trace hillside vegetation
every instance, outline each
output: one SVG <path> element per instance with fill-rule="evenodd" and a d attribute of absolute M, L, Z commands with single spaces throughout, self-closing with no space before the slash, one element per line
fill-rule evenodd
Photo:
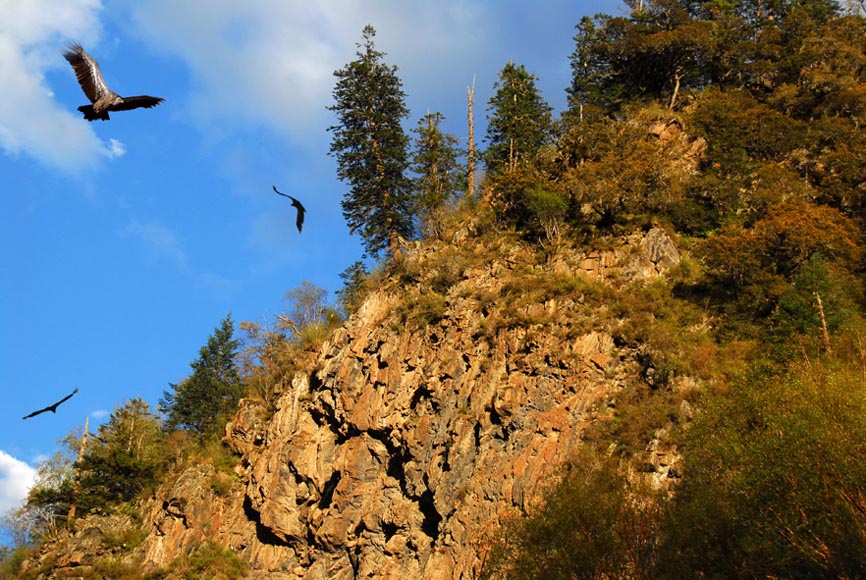
<path fill-rule="evenodd" d="M 424 514 L 416 535 L 442 551 L 473 548 L 464 578 L 866 578 L 866 312 L 864 245 L 866 223 L 866 19 L 829 0 L 713 2 L 663 0 L 634 4 L 628 17 L 595 16 L 577 24 L 568 109 L 554 120 L 530 73 L 512 62 L 504 68 L 488 108 L 490 128 L 477 195 L 469 196 L 453 139 L 438 132 L 435 114 L 419 122 L 415 155 L 399 158 L 416 173 L 411 210 L 401 201 L 400 230 L 371 233 L 370 253 L 383 252 L 377 264 L 357 264 L 345 272 L 338 306 L 329 306 L 323 291 L 306 284 L 287 293 L 287 309 L 273 326 L 243 322 L 244 341 L 236 339 L 228 316 L 191 366 L 194 373 L 168 391 L 157 412 L 138 399 L 115 411 L 78 461 L 81 435 L 70 436 L 70 450 L 42 466 L 40 482 L 8 525 L 18 544 L 4 555 L 3 572 L 10 578 L 54 578 L 58 557 L 50 547 L 68 539 L 79 518 L 99 516 L 124 522 L 77 569 L 80 578 L 239 578 L 259 562 L 213 541 L 146 572 L 140 565 L 153 534 L 146 511 L 195 468 L 204 473 L 213 497 L 247 516 L 262 543 L 320 555 L 333 546 L 316 534 L 300 539 L 265 517 L 268 499 L 247 491 L 272 418 L 286 413 L 284 396 L 321 426 L 329 422 L 338 445 L 363 431 L 393 458 L 386 469 Z M 364 428 L 334 393 L 364 394 L 357 377 L 370 377 L 369 390 L 405 398 L 413 419 L 441 414 L 450 431 L 424 451 L 456 471 L 464 441 L 475 439 L 477 460 L 523 450 L 521 428 L 543 430 L 531 412 L 587 389 L 578 421 L 551 430 L 576 439 L 543 483 L 524 484 L 528 496 L 497 498 L 511 509 L 490 508 L 491 527 L 458 533 L 425 472 L 426 491 L 414 493 L 406 431 Z M 362 328 L 380 345 L 400 344 L 400 361 L 379 351 L 331 370 L 335 344 L 351 352 Z M 417 373 L 411 346 L 440 358 L 423 364 L 437 370 L 427 392 L 401 393 L 396 368 Z M 458 511 L 491 490 L 450 484 L 447 499 Z M 245 448 L 224 427 L 234 415 L 233 424 L 259 425 Z M 495 392 L 490 403 L 455 387 L 468 379 Z M 397 537 L 407 524 L 387 523 L 352 532 Z M 342 489 L 337 478 L 315 505 L 325 511 Z M 432 556 L 411 544 L 407 552 L 423 566 Z M 514 410 L 513 400 L 532 401 L 533 409 Z"/>

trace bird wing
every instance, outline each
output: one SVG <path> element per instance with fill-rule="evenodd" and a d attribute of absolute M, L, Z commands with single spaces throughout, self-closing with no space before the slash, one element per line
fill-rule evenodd
<path fill-rule="evenodd" d="M 297 213 L 296 224 L 298 231 L 301 232 L 304 221 L 305 214 L 306 210 L 299 200 L 290 195 L 281 192 L 274 186 L 272 186 L 275 192 L 280 195 L 288 198 L 292 200 L 292 205 L 297 209 Z"/>
<path fill-rule="evenodd" d="M 121 103 L 110 106 L 108 110 L 115 111 L 129 110 L 139 108 L 151 108 L 156 106 L 166 99 L 144 95 L 141 96 L 123 97 Z"/>
<path fill-rule="evenodd" d="M 55 412 L 57 407 L 61 404 L 69 399 L 78 392 L 78 388 L 75 388 L 71 393 L 62 399 L 46 407 L 33 412 L 23 417 L 23 419 L 27 419 L 45 412 L 50 411 Z"/>
<path fill-rule="evenodd" d="M 292 205 L 297 208 L 297 212 L 296 225 L 300 234 L 304 221 L 305 213 L 306 211 L 303 205 L 296 199 L 292 197 Z"/>
<path fill-rule="evenodd" d="M 55 403 L 51 406 L 55 407 L 58 406 L 66 401 L 76 394 L 79 391 L 76 387 L 71 393 L 59 401 Z"/>
<path fill-rule="evenodd" d="M 94 103 L 102 96 L 110 91 L 101 74 L 98 64 L 93 58 L 88 55 L 80 44 L 76 43 L 71 45 L 64 55 L 65 59 L 69 62 L 75 72 L 78 81 L 83 91 L 89 100 Z"/>
<path fill-rule="evenodd" d="M 30 413 L 30 414 L 24 416 L 22 419 L 27 419 L 48 411 L 52 409 L 49 407 L 47 407 L 42 409 Z"/>
<path fill-rule="evenodd" d="M 274 191 L 279 195 L 292 199 L 290 198 L 292 197 L 288 195 L 279 191 L 275 186 L 272 186 Z"/>

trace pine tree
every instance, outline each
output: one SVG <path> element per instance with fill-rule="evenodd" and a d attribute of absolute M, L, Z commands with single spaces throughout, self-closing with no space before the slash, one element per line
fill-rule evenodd
<path fill-rule="evenodd" d="M 424 226 L 425 234 L 439 234 L 442 211 L 446 203 L 454 198 L 457 193 L 465 188 L 465 179 L 462 168 L 459 163 L 458 139 L 453 135 L 443 133 L 440 128 L 441 123 L 444 118 L 440 113 L 429 113 L 420 119 L 414 133 L 416 134 L 412 168 L 417 176 L 414 180 L 418 212 Z"/>
<path fill-rule="evenodd" d="M 158 407 L 166 416 L 165 424 L 168 429 L 183 428 L 201 435 L 207 435 L 216 432 L 219 424 L 236 406 L 243 392 L 243 387 L 236 363 L 239 341 L 233 338 L 234 326 L 230 313 L 209 338 L 206 346 L 200 349 L 199 357 L 190 364 L 193 371 L 191 375 L 177 384 L 170 384 L 173 392 L 164 391 Z"/>
<path fill-rule="evenodd" d="M 75 499 L 82 514 L 95 507 L 103 508 L 110 503 L 131 500 L 147 487 L 155 482 L 160 463 L 161 435 L 159 420 L 144 400 L 135 398 L 113 412 L 109 421 L 99 427 L 95 445 L 90 446 L 80 464 L 81 475 L 80 490 L 86 490 L 86 494 L 77 494 Z"/>
<path fill-rule="evenodd" d="M 336 103 L 328 108 L 336 113 L 338 124 L 327 129 L 333 133 L 330 154 L 336 157 L 338 165 L 337 176 L 351 187 L 342 200 L 343 214 L 352 233 L 360 232 L 368 254 L 377 255 L 384 250 L 392 255 L 398 252 L 401 238 L 412 237 L 414 230 L 411 193 L 411 180 L 407 177 L 409 140 L 402 128 L 400 121 L 409 115 L 401 80 L 396 75 L 396 66 L 388 66 L 383 61 L 384 53 L 375 50 L 373 39 L 376 30 L 368 24 L 363 30 L 363 43 L 358 45 L 357 59 L 333 73 L 338 80 L 332 94 Z"/>
<path fill-rule="evenodd" d="M 526 71 L 524 66 L 509 62 L 500 73 L 499 80 L 494 86 L 495 92 L 488 105 L 488 124 L 486 140 L 488 145 L 485 155 L 485 163 L 489 173 L 502 173 L 514 171 L 519 165 L 528 163 L 541 146 L 549 142 L 552 124 L 551 115 L 552 109 L 543 98 L 535 83 L 537 77 Z"/>
<path fill-rule="evenodd" d="M 344 286 L 336 292 L 340 309 L 347 315 L 351 315 L 360 307 L 365 291 L 365 283 L 370 273 L 362 261 L 356 261 L 344 270 L 339 276 L 343 280 Z"/>
<path fill-rule="evenodd" d="M 569 113 L 575 123 L 583 121 L 587 107 L 597 107 L 603 104 L 604 100 L 601 94 L 601 81 L 611 74 L 608 66 L 599 49 L 601 41 L 601 32 L 593 19 L 589 17 L 583 17 L 577 27 L 577 32 L 574 37 L 575 45 L 575 50 L 570 56 L 570 64 L 572 72 L 572 85 L 566 89 L 568 95 Z M 603 15 L 596 17 L 603 20 Z"/>

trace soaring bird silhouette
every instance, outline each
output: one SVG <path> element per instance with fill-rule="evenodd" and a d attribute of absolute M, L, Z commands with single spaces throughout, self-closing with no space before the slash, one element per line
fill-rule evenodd
<path fill-rule="evenodd" d="M 62 399 L 46 407 L 39 410 L 33 412 L 23 417 L 23 419 L 27 419 L 48 411 L 51 411 L 52 413 L 56 413 L 57 407 L 69 399 L 78 392 L 78 388 L 75 388 L 71 393 Z"/>
<path fill-rule="evenodd" d="M 300 234 L 302 230 L 303 223 L 306 210 L 299 200 L 287 194 L 278 191 L 276 187 L 272 186 L 275 192 L 280 195 L 288 198 L 292 200 L 292 204 L 297 210 L 296 226 Z"/>
<path fill-rule="evenodd" d="M 81 88 L 92 104 L 78 107 L 87 121 L 102 120 L 109 120 L 109 111 L 121 111 L 144 107 L 149 108 L 153 107 L 164 101 L 164 99 L 145 95 L 128 97 L 122 97 L 108 88 L 102 76 L 98 64 L 83 48 L 79 43 L 73 43 L 64 54 L 65 59 L 71 64 Z"/>

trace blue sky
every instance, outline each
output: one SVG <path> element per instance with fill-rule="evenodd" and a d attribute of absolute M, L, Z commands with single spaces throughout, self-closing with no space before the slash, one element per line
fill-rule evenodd
<path fill-rule="evenodd" d="M 235 321 L 271 322 L 284 308 L 283 295 L 306 279 L 332 293 L 342 285 L 338 274 L 363 254 L 359 238 L 350 236 L 339 206 L 346 187 L 337 180 L 329 150 L 333 72 L 353 59 L 365 24 L 376 27 L 375 43 L 402 80 L 411 112 L 407 132 L 428 112 L 441 112 L 446 118 L 443 128 L 466 142 L 466 89 L 475 76 L 476 140 L 484 138 L 487 105 L 499 72 L 510 59 L 537 75 L 543 95 L 558 113 L 564 108 L 575 25 L 583 15 L 624 12 L 620 2 L 576 0 L 444 0 L 310 1 L 304 0 L 140 0 L 134 3 L 109 0 L 0 0 L 0 213 L 0 381 L 5 396 L 0 423 L 0 512 L 18 502 L 32 481 L 34 466 L 59 448 L 57 442 L 90 418 L 91 431 L 127 400 L 140 396 L 154 406 L 169 383 L 181 380 L 212 331 L 230 311 Z M 122 95 L 149 94 L 167 99 L 159 108 L 112 113 L 110 122 L 86 122 L 75 108 L 87 102 L 61 52 L 71 41 L 79 41 L 99 63 L 109 87 Z M 308 209 L 303 235 L 294 228 L 294 209 L 271 191 L 272 184 L 300 199 Z M 80 392 L 57 411 L 22 422 L 23 415 L 57 400 L 75 388 Z"/>

